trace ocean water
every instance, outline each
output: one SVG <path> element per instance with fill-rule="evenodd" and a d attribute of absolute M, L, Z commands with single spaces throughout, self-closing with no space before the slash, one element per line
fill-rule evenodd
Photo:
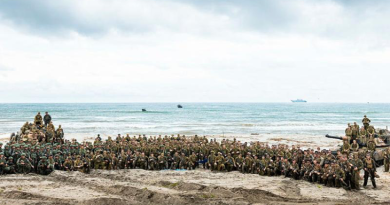
<path fill-rule="evenodd" d="M 0 104 L 0 134 L 6 134 L 18 131 L 25 121 L 32 121 L 39 110 L 43 115 L 46 110 L 51 114 L 55 126 L 62 125 L 66 134 L 73 133 L 93 135 L 100 134 L 106 135 L 127 134 L 200 134 L 249 134 L 253 133 L 266 134 L 274 134 L 319 135 L 332 134 L 339 135 L 343 134 L 347 123 L 357 122 L 360 124 L 365 113 L 370 119 L 375 127 L 384 128 L 390 124 L 390 104 L 341 104 L 329 103 L 325 104 L 319 103 L 182 103 L 184 108 L 178 109 L 176 103 L 113 103 L 111 104 Z M 142 108 L 146 108 L 148 112 L 141 112 Z"/>

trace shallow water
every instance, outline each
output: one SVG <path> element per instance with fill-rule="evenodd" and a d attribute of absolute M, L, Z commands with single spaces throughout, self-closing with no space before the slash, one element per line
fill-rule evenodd
<path fill-rule="evenodd" d="M 178 110 L 177 103 L 113 103 L 111 104 L 0 104 L 0 133 L 9 133 L 18 131 L 24 122 L 33 120 L 35 115 L 39 110 L 43 115 L 46 110 L 51 114 L 56 127 L 61 123 L 66 133 L 105 134 L 127 133 L 134 134 L 171 134 L 175 133 L 186 134 L 230 134 L 235 133 L 248 134 L 252 133 L 271 134 L 323 135 L 328 134 L 342 135 L 348 122 L 360 122 L 366 113 L 375 126 L 384 128 L 390 124 L 390 104 L 366 104 L 306 103 L 182 103 L 184 108 Z M 148 112 L 142 112 L 143 107 Z"/>

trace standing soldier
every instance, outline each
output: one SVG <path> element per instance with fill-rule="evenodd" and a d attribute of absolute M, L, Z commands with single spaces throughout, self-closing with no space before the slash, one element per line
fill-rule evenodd
<path fill-rule="evenodd" d="M 366 157 L 365 161 L 364 159 L 364 185 L 362 186 L 366 187 L 368 179 L 370 176 L 372 184 L 374 188 L 376 188 L 375 175 L 376 170 L 376 166 L 375 162 L 371 157 L 369 154 Z"/>
<path fill-rule="evenodd" d="M 354 123 L 353 127 L 356 128 L 357 128 L 358 132 L 359 135 L 360 126 L 356 123 L 358 122 L 354 122 Z"/>
<path fill-rule="evenodd" d="M 349 122 L 348 125 L 348 126 L 345 131 L 345 134 L 349 141 L 350 139 L 351 141 L 352 135 L 352 128 Z"/>
<path fill-rule="evenodd" d="M 42 115 L 41 117 L 40 112 L 38 112 L 34 119 L 34 124 L 38 126 L 39 126 L 43 124 Z"/>
<path fill-rule="evenodd" d="M 367 142 L 367 132 L 364 127 L 362 127 L 359 132 L 359 140 L 361 144 L 366 144 Z"/>
<path fill-rule="evenodd" d="M 63 143 L 64 132 L 63 129 L 61 127 L 61 126 L 60 124 L 56 132 L 56 143 L 64 144 Z"/>
<path fill-rule="evenodd" d="M 5 156 L 4 158 L 4 154 L 2 151 L 0 154 L 0 175 L 4 174 L 4 170 L 5 166 L 7 163 Z"/>
<path fill-rule="evenodd" d="M 335 187 L 341 187 L 343 184 L 345 187 L 349 187 L 348 186 L 345 182 L 345 178 L 346 178 L 344 170 L 340 167 L 340 165 L 336 163 L 335 165 L 334 172 Z"/>
<path fill-rule="evenodd" d="M 351 128 L 351 135 L 352 133 L 351 137 L 350 142 L 351 143 L 354 141 L 352 140 L 357 140 L 359 135 L 359 127 L 356 122 L 355 122 L 353 126 Z"/>
<path fill-rule="evenodd" d="M 51 142 L 49 143 L 53 142 L 56 136 L 55 132 L 55 128 L 52 122 L 50 122 L 47 126 L 46 141 L 47 142 Z"/>
<path fill-rule="evenodd" d="M 364 126 L 365 130 L 367 130 L 371 121 L 370 121 L 369 117 L 368 119 L 366 115 L 364 115 L 364 117 L 362 121 L 362 122 Z"/>
<path fill-rule="evenodd" d="M 352 168 L 351 186 L 352 189 L 356 189 L 359 190 L 360 188 L 360 182 L 359 184 L 360 178 L 360 171 L 363 167 L 363 163 L 362 160 L 359 159 L 358 154 L 356 151 L 354 154 L 353 152 L 353 159 L 350 160 L 350 164 Z"/>
<path fill-rule="evenodd" d="M 51 116 L 47 113 L 49 112 L 46 112 L 44 118 L 43 118 L 46 128 L 47 126 L 51 121 Z"/>
<path fill-rule="evenodd" d="M 384 152 L 384 172 L 389 172 L 390 158 L 390 147 L 388 147 Z"/>

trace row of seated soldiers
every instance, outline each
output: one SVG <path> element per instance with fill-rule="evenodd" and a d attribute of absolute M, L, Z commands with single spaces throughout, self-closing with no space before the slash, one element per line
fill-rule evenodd
<path fill-rule="evenodd" d="M 243 173 L 248 173 L 272 176 L 282 175 L 296 179 L 302 179 L 314 182 L 322 183 L 328 186 L 339 186 L 359 188 L 360 170 L 365 169 L 365 186 L 370 176 L 374 187 L 376 167 L 375 161 L 371 159 L 370 154 L 361 157 L 356 153 L 349 155 L 341 154 L 333 155 L 329 150 L 313 149 L 304 150 L 297 146 L 277 145 L 269 146 L 268 144 L 259 142 L 245 143 L 235 140 L 228 140 L 224 139 L 220 142 L 209 140 L 205 137 L 166 136 L 150 137 L 143 136 L 125 137 L 119 136 L 114 140 L 109 137 L 105 142 L 99 137 L 93 142 L 86 142 L 80 143 L 73 139 L 72 141 L 67 140 L 62 144 L 44 143 L 32 144 L 11 142 L 6 144 L 0 151 L 0 173 L 4 174 L 33 172 L 41 174 L 48 174 L 54 170 L 77 171 L 89 173 L 91 169 L 104 169 L 108 170 L 125 169 L 144 169 L 151 170 L 174 169 L 195 169 L 201 167 L 215 171 L 239 171 Z"/>

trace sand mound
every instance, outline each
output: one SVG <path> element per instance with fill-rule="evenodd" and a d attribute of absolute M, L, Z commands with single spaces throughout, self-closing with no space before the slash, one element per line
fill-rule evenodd
<path fill-rule="evenodd" d="M 327 187 L 302 181 L 298 181 L 282 177 L 266 177 L 250 174 L 242 174 L 238 172 L 222 173 L 199 169 L 191 171 L 161 171 L 127 170 L 109 171 L 95 170 L 89 175 L 77 172 L 70 172 L 56 171 L 48 176 L 43 176 L 31 174 L 27 175 L 6 175 L 0 177 L 0 204 L 18 205 L 23 204 L 88 204 L 92 205 L 115 204 L 211 204 L 294 204 L 298 203 L 309 204 L 354 204 L 389 203 L 390 189 L 388 185 L 390 181 L 390 174 L 380 172 L 381 177 L 378 181 L 378 189 L 374 190 L 370 188 L 356 192 Z"/>

